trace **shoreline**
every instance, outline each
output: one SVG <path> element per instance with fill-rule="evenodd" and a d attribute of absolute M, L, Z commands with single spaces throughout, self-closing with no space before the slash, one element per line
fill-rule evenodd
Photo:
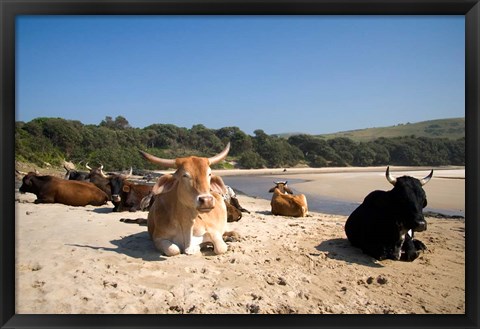
<path fill-rule="evenodd" d="M 214 171 L 214 173 L 223 177 L 226 182 L 230 181 L 237 185 L 231 186 L 249 196 L 258 197 L 269 200 L 269 195 L 265 192 L 271 187 L 272 181 L 276 179 L 289 180 L 296 180 L 288 185 L 297 193 L 301 193 L 314 200 L 318 206 L 314 208 L 320 209 L 317 203 L 322 202 L 344 203 L 344 207 L 349 207 L 353 204 L 360 204 L 367 194 L 375 190 L 389 190 L 393 187 L 385 180 L 385 167 L 351 167 L 347 168 L 297 168 L 285 170 L 281 169 L 273 170 L 269 169 L 232 171 L 225 175 L 223 171 Z M 465 217 L 465 167 L 436 167 L 432 180 L 423 187 L 427 195 L 428 204 L 425 210 L 454 217 L 458 216 Z M 422 178 L 428 174 L 431 168 L 421 167 L 391 167 L 390 172 L 396 177 L 407 175 L 418 178 Z M 263 180 L 263 184 L 258 183 Z"/>

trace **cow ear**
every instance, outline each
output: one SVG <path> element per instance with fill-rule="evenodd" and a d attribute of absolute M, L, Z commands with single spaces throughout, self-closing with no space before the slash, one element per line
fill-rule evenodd
<path fill-rule="evenodd" d="M 218 193 L 223 195 L 227 193 L 227 189 L 221 177 L 212 175 L 211 178 L 210 187 L 211 185 L 211 190 Z"/>
<path fill-rule="evenodd" d="M 25 184 L 28 186 L 31 186 L 32 184 L 32 177 L 34 176 L 26 176 L 26 177 L 23 182 Z"/>
<path fill-rule="evenodd" d="M 177 181 L 175 177 L 171 174 L 167 174 L 160 177 L 157 181 L 157 182 L 152 189 L 152 193 L 155 194 L 159 194 L 168 192 L 177 185 Z"/>
<path fill-rule="evenodd" d="M 122 191 L 128 193 L 130 190 L 130 186 L 126 185 L 123 185 Z"/>
<path fill-rule="evenodd" d="M 273 193 L 276 187 L 274 187 L 270 189 L 269 192 L 269 193 Z"/>

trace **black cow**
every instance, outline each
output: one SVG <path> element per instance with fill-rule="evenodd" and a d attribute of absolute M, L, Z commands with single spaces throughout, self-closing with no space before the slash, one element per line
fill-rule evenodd
<path fill-rule="evenodd" d="M 66 175 L 65 173 L 64 179 L 71 180 L 84 181 L 88 181 L 89 172 L 80 171 L 72 170 L 67 170 Z"/>
<path fill-rule="evenodd" d="M 111 192 L 116 189 L 117 186 L 123 186 L 123 180 L 127 178 L 131 175 L 132 169 L 129 175 L 117 174 L 113 174 L 111 173 L 108 175 L 103 172 L 103 164 L 99 167 L 93 169 L 87 166 L 87 168 L 91 170 L 88 177 L 89 180 L 108 195 L 109 199 L 114 205 L 113 211 L 115 212 L 119 210 L 121 200 L 119 195 Z"/>
<path fill-rule="evenodd" d="M 422 187 L 433 177 L 433 169 L 428 176 L 420 180 L 409 176 L 404 176 L 397 178 L 392 177 L 387 166 L 386 178 L 395 187 L 389 191 L 374 191 L 367 195 L 362 204 L 354 210 L 347 220 L 345 226 L 345 232 L 352 245 L 361 248 L 363 252 L 379 260 L 388 259 L 408 261 L 414 261 L 426 247 L 422 242 L 413 238 L 413 233 L 427 230 L 427 224 L 421 211 L 427 204 L 426 194 Z"/>

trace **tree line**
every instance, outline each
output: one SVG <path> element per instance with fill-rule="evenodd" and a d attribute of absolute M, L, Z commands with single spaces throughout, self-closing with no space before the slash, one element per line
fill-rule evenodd
<path fill-rule="evenodd" d="M 367 142 L 357 142 L 345 137 L 329 139 L 306 134 L 294 135 L 287 138 L 267 134 L 261 129 L 255 130 L 253 136 L 246 134 L 237 127 L 226 127 L 219 129 L 210 129 L 201 124 L 195 125 L 188 129 L 169 124 L 153 124 L 143 128 L 133 128 L 124 117 L 119 116 L 114 119 L 108 116 L 98 125 L 84 125 L 80 121 L 57 118 L 38 118 L 28 122 L 15 122 L 15 157 L 17 161 L 29 162 L 42 166 L 46 163 L 56 166 L 61 165 L 65 159 L 76 164 L 87 163 L 94 165 L 103 164 L 107 170 L 122 170 L 128 168 L 158 169 L 140 156 L 138 150 L 143 150 L 160 157 L 171 158 L 191 155 L 204 156 L 211 156 L 221 151 L 227 143 L 232 143 L 227 162 L 216 167 L 260 168 L 267 167 L 272 168 L 291 167 L 301 165 L 313 167 L 345 166 L 404 165 L 420 166 L 465 165 L 465 137 L 456 140 L 410 136 L 391 138 L 380 138 Z"/>

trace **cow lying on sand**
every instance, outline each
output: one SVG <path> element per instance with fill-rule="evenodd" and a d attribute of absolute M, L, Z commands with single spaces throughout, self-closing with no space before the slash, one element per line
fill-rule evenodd
<path fill-rule="evenodd" d="M 142 151 L 140 151 L 144 158 L 163 167 L 178 169 L 172 174 L 167 174 L 160 177 L 153 188 L 154 199 L 148 214 L 148 231 L 157 249 L 167 256 L 173 256 L 181 253 L 194 254 L 200 251 L 200 244 L 208 242 L 213 243 L 215 253 L 220 254 L 226 252 L 228 248 L 222 237 L 226 230 L 227 214 L 225 203 L 222 197 L 226 192 L 223 180 L 219 177 L 211 174 L 210 165 L 218 163 L 226 157 L 230 147 L 230 142 L 223 151 L 213 157 L 207 158 L 193 156 L 174 159 L 162 159 Z"/>
<path fill-rule="evenodd" d="M 88 205 L 99 206 L 106 204 L 108 200 L 108 196 L 93 184 L 89 182 L 71 180 L 67 180 L 52 176 L 40 176 L 33 172 L 29 172 L 22 180 L 22 184 L 19 190 L 22 193 L 34 193 L 37 197 L 34 203 L 59 203 L 74 206 L 84 206 Z"/>
<path fill-rule="evenodd" d="M 139 184 L 130 181 L 126 179 L 113 183 L 112 181 L 112 197 L 117 196 L 116 200 L 120 202 L 119 206 L 116 210 L 117 212 L 126 211 L 134 212 L 140 210 L 140 206 L 142 199 L 149 195 L 152 190 L 153 185 Z M 148 206 L 147 208 L 144 210 L 148 210 Z"/>
<path fill-rule="evenodd" d="M 239 202 L 235 192 L 234 191 L 230 186 L 226 185 L 227 194 L 226 192 L 223 196 L 223 197 L 225 201 L 227 209 L 227 220 L 228 222 L 232 222 L 239 221 L 242 217 L 242 212 L 250 213 L 251 212 L 241 206 Z"/>
<path fill-rule="evenodd" d="M 392 177 L 387 166 L 386 178 L 395 187 L 389 191 L 374 191 L 367 195 L 362 204 L 352 212 L 345 223 L 345 232 L 352 245 L 361 248 L 363 252 L 379 260 L 388 259 L 408 261 L 414 261 L 426 247 L 422 242 L 413 238 L 413 233 L 427 230 L 427 224 L 421 211 L 427 204 L 426 194 L 422 187 L 433 177 L 433 169 L 428 176 L 420 180 L 409 176 L 404 176 L 396 178 Z"/>
<path fill-rule="evenodd" d="M 306 198 L 304 194 L 293 195 L 292 191 L 287 185 L 287 181 L 281 181 L 277 182 L 274 182 L 275 186 L 268 191 L 273 194 L 271 201 L 271 210 L 272 214 L 277 215 L 289 216 L 296 217 L 305 217 L 308 213 L 308 207 Z"/>

